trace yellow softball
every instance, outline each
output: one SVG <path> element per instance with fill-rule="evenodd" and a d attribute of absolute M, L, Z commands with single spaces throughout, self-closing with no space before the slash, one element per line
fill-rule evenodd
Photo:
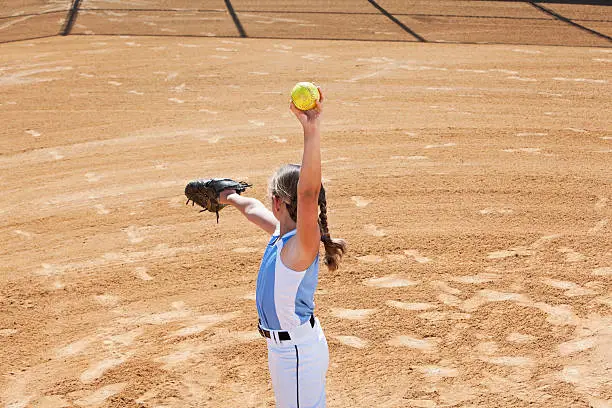
<path fill-rule="evenodd" d="M 312 109 L 316 106 L 316 101 L 320 101 L 320 94 L 317 87 L 313 83 L 307 82 L 298 82 L 293 88 L 291 92 L 291 98 L 293 102 L 297 108 L 304 111 Z"/>

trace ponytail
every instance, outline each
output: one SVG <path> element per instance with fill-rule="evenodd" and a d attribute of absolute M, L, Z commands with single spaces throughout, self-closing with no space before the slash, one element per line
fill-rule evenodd
<path fill-rule="evenodd" d="M 338 269 L 339 265 L 344 253 L 346 252 L 346 242 L 341 239 L 332 239 L 329 232 L 327 220 L 327 207 L 325 189 L 321 186 L 318 202 L 320 211 L 319 218 L 319 225 L 321 232 L 321 241 L 323 242 L 325 249 L 325 257 L 324 262 L 330 271 L 334 271 Z"/>
<path fill-rule="evenodd" d="M 298 207 L 297 191 L 301 166 L 292 164 L 288 164 L 280 168 L 274 175 L 270 182 L 269 190 L 271 195 L 281 198 L 286 205 L 290 218 L 297 223 L 297 205 Z M 327 211 L 326 194 L 322 184 L 318 199 L 319 211 L 319 226 L 321 235 L 321 239 L 325 248 L 325 255 L 324 262 L 330 271 L 334 271 L 338 268 L 343 255 L 346 251 L 346 242 L 341 239 L 332 239 L 328 230 Z"/>

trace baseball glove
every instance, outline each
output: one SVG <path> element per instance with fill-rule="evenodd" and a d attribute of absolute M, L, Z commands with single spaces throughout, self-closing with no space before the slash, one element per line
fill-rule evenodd
<path fill-rule="evenodd" d="M 244 182 L 239 182 L 229 179 L 214 178 L 212 179 L 200 179 L 189 182 L 185 188 L 185 194 L 188 199 L 186 205 L 191 201 L 193 205 L 197 204 L 203 208 L 200 212 L 206 211 L 215 212 L 217 217 L 217 224 L 219 221 L 219 211 L 227 205 L 219 204 L 219 198 L 222 191 L 230 189 L 235 191 L 239 194 L 245 191 L 247 187 L 253 186 Z"/>

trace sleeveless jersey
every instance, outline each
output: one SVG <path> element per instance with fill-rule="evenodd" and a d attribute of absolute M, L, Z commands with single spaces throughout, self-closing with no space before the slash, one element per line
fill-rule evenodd
<path fill-rule="evenodd" d="M 285 243 L 295 234 L 296 230 L 286 233 L 283 237 L 279 237 L 279 231 L 277 230 L 266 247 L 258 273 L 256 289 L 256 302 L 260 323 L 265 328 L 271 330 L 290 330 L 308 321 L 313 313 L 314 309 L 314 293 L 318 284 L 319 258 L 318 254 L 310 266 L 304 271 L 299 272 L 291 270 L 282 263 L 281 256 L 281 251 Z"/>

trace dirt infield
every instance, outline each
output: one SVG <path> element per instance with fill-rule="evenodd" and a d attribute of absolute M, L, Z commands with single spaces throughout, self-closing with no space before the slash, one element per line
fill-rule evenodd
<path fill-rule="evenodd" d="M 297 80 L 313 80 L 322 85 L 327 97 L 322 153 L 331 235 L 346 238 L 351 249 L 337 273 L 322 272 L 316 308 L 330 345 L 328 407 L 590 407 L 609 408 L 612 397 L 612 205 L 610 92 L 612 49 L 578 28 L 565 38 L 582 47 L 420 43 L 397 25 L 388 24 L 389 36 L 406 36 L 402 42 L 314 41 L 280 39 L 157 37 L 75 35 L 0 45 L 0 255 L 0 406 L 5 407 L 273 407 L 264 343 L 257 333 L 254 294 L 257 268 L 267 237 L 229 208 L 221 212 L 221 220 L 184 205 L 183 185 L 195 177 L 228 176 L 255 184 L 250 194 L 266 202 L 266 180 L 279 165 L 301 160 L 299 125 L 288 111 L 288 91 Z M 260 26 L 287 27 L 286 16 L 233 2 L 248 34 Z M 219 27 L 238 34 L 230 15 L 209 9 Z M 364 20 L 369 30 L 322 31 L 331 38 L 339 34 L 383 36 Z M 487 19 L 506 6 L 520 14 L 526 5 L 494 2 Z M 78 18 L 73 30 L 92 30 L 86 14 L 107 13 L 90 10 Z M 545 29 L 539 38 L 556 43 L 566 35 Z M 336 22 L 358 21 L 365 15 L 339 16 Z M 576 12 L 577 18 L 594 19 L 587 11 Z M 560 21 L 540 15 L 548 25 Z"/>

